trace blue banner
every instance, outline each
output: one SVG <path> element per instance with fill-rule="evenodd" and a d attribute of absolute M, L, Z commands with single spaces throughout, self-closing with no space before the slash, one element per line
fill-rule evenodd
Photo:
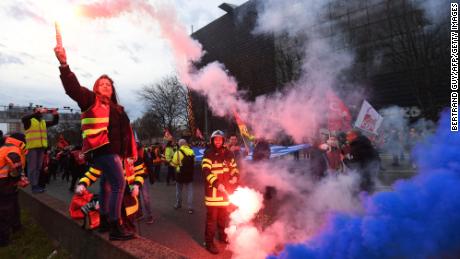
<path fill-rule="evenodd" d="M 300 150 L 309 148 L 311 144 L 299 144 L 301 145 L 286 146 L 272 145 L 270 146 L 271 154 L 270 158 L 274 158 L 283 156 Z M 205 149 L 204 148 L 192 147 L 193 150 L 195 154 L 195 159 L 197 162 L 201 162 L 204 154 Z M 248 160 L 252 160 L 252 150 L 246 158 Z M 244 150 L 244 148 L 241 149 Z"/>

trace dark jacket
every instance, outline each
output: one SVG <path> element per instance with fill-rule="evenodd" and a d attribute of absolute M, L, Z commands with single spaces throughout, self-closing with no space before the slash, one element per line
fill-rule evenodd
<path fill-rule="evenodd" d="M 123 107 L 110 101 L 110 106 L 109 125 L 108 129 L 109 133 L 109 139 L 110 143 L 92 151 L 94 155 L 113 154 L 119 154 L 122 158 L 131 157 L 134 155 L 132 148 L 132 132 L 129 119 Z M 61 74 L 60 77 L 67 95 L 77 102 L 82 112 L 88 110 L 95 102 L 96 95 L 93 91 L 81 86 L 75 75 L 68 66 L 61 66 L 60 69 Z"/>
<path fill-rule="evenodd" d="M 350 152 L 349 150 L 350 158 L 344 160 L 345 165 L 350 168 L 358 171 L 361 175 L 361 181 L 360 186 L 361 190 L 367 191 L 369 192 L 373 191 L 374 185 L 372 178 L 375 177 L 379 170 L 380 166 L 380 158 L 376 149 L 372 145 L 372 144 L 368 138 L 364 136 L 358 136 L 355 140 L 350 143 Z"/>
<path fill-rule="evenodd" d="M 309 172 L 310 172 L 313 179 L 315 180 L 319 180 L 325 176 L 326 175 L 327 167 L 327 158 L 325 152 L 318 148 L 319 147 L 311 146 L 306 151 L 307 156 L 307 160 L 306 160 L 308 164 L 307 168 L 309 168 Z"/>
<path fill-rule="evenodd" d="M 350 143 L 350 149 L 349 153 L 351 158 L 349 159 L 345 159 L 344 161 L 347 166 L 353 169 L 363 169 L 367 167 L 371 162 L 380 161 L 378 153 L 368 138 L 364 136 L 358 136 L 355 140 Z"/>
<path fill-rule="evenodd" d="M 264 140 L 260 141 L 255 145 L 253 152 L 253 161 L 267 160 L 270 159 L 271 152 L 269 143 Z"/>

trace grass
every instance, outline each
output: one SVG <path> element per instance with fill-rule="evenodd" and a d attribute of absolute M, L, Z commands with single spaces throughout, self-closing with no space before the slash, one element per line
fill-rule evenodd
<path fill-rule="evenodd" d="M 70 259 L 71 257 L 69 253 L 60 248 L 50 240 L 45 232 L 33 219 L 27 211 L 23 210 L 21 212 L 21 220 L 23 227 L 22 229 L 11 236 L 10 244 L 6 247 L 0 247 L 0 258 L 9 259 L 9 258 L 20 259 L 48 259 Z M 56 250 L 58 252 L 53 255 L 50 255 Z"/>

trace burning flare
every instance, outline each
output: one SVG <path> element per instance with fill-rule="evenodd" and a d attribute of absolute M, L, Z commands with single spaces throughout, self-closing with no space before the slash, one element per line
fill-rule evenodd
<path fill-rule="evenodd" d="M 56 35 L 56 39 L 57 47 L 62 47 L 62 39 L 60 25 L 58 22 L 59 21 L 55 21 L 55 27 Z"/>
<path fill-rule="evenodd" d="M 232 221 L 235 225 L 248 223 L 253 219 L 256 214 L 263 206 L 263 198 L 262 194 L 254 190 L 247 187 L 238 187 L 233 194 L 229 195 L 229 199 L 231 203 L 235 205 L 238 209 L 233 212 L 230 216 Z"/>
<path fill-rule="evenodd" d="M 257 256 L 253 248 L 256 242 L 262 242 L 259 230 L 254 225 L 252 222 L 256 215 L 263 207 L 263 197 L 261 193 L 247 187 L 238 187 L 233 194 L 229 195 L 230 202 L 238 208 L 235 211 L 231 213 L 229 226 L 225 231 L 229 239 L 229 248 L 234 254 L 233 258 L 264 258 L 268 253 L 260 251 Z"/>

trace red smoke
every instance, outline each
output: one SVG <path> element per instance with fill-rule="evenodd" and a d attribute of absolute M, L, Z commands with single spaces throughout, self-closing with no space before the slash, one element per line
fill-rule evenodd
<path fill-rule="evenodd" d="M 82 14 L 91 18 L 110 18 L 126 14 L 146 14 L 158 23 L 162 35 L 169 43 L 173 52 L 179 79 L 182 83 L 191 89 L 207 97 L 208 104 L 216 116 L 232 116 L 235 108 L 243 120 L 247 122 L 257 137 L 275 138 L 280 132 L 292 136 L 296 142 L 304 142 L 305 138 L 313 136 L 320 121 L 326 121 L 324 114 L 327 108 L 323 96 L 326 89 L 330 88 L 335 71 L 346 65 L 346 62 L 339 62 L 335 59 L 325 63 L 323 58 L 319 59 L 314 57 L 328 54 L 331 50 L 327 48 L 320 41 L 316 44 L 311 44 L 312 48 L 305 52 L 313 53 L 311 61 L 305 69 L 311 68 L 309 80 L 300 81 L 283 93 L 279 93 L 275 95 L 258 97 L 255 103 L 245 101 L 238 89 L 236 80 L 226 72 L 224 65 L 218 62 L 211 62 L 197 71 L 191 63 L 199 61 L 204 52 L 200 43 L 189 36 L 185 27 L 179 21 L 175 11 L 171 6 L 161 4 L 153 6 L 144 0 L 124 0 L 120 1 L 106 1 L 99 3 L 80 6 Z M 323 66 L 313 65 L 319 60 L 324 63 Z M 336 67 L 333 71 L 324 67 Z M 321 87 L 316 83 L 321 81 Z"/>

